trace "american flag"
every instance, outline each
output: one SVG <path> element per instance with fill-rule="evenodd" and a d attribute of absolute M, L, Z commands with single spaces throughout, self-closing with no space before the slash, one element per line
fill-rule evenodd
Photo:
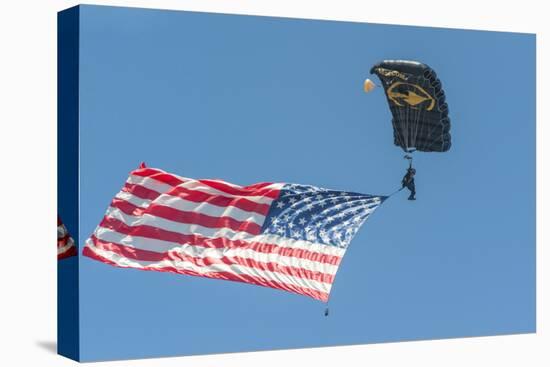
<path fill-rule="evenodd" d="M 57 225 L 57 256 L 58 260 L 77 255 L 76 247 L 74 241 L 68 232 L 66 227 L 58 216 Z"/>
<path fill-rule="evenodd" d="M 348 245 L 362 224 L 387 197 L 331 190 L 305 185 L 278 183 L 259 183 L 248 186 L 240 186 L 219 180 L 185 178 L 142 165 L 139 169 L 132 171 L 122 190 L 114 197 L 103 219 L 85 245 L 84 255 L 115 266 L 191 275 L 249 283 L 284 290 L 327 302 L 336 272 Z"/>

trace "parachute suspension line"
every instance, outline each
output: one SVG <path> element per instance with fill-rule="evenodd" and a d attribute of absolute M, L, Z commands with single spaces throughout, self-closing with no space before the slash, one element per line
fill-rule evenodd
<path fill-rule="evenodd" d="M 417 149 L 422 147 L 417 146 L 420 145 L 418 141 L 417 142 L 418 134 L 418 129 L 420 124 L 421 118 L 422 120 L 423 109 L 419 108 L 417 109 L 417 113 L 415 113 L 414 124 L 414 144 Z"/>
<path fill-rule="evenodd" d="M 421 126 L 420 121 L 422 121 L 423 108 L 417 108 L 415 112 L 413 120 L 414 128 L 413 136 L 414 144 L 416 149 L 422 149 L 422 148 L 417 140 L 418 136 L 419 128 Z"/>
<path fill-rule="evenodd" d="M 399 123 L 396 118 L 392 118 L 392 125 L 394 133 L 397 137 L 397 140 L 402 147 L 407 147 L 407 142 L 404 130 L 399 124 Z M 402 111 L 398 108 L 393 107 L 389 107 L 392 113 L 392 116 L 396 110 L 399 117 L 399 120 L 403 121 L 403 111 Z M 389 84 L 393 84 L 396 80 L 394 78 L 389 81 Z M 389 97 L 387 91 L 386 90 L 386 96 L 389 101 Z"/>
<path fill-rule="evenodd" d="M 419 107 L 419 111 L 417 115 L 416 125 L 415 138 L 415 144 L 417 145 L 417 149 L 423 150 L 425 147 L 426 142 L 424 141 L 423 140 L 422 144 L 418 144 L 417 139 L 419 132 L 422 137 L 422 133 L 424 130 L 424 124 L 420 124 L 420 121 L 424 120 L 424 114 L 426 113 L 425 109 Z"/>
<path fill-rule="evenodd" d="M 418 131 L 418 127 L 420 124 L 422 112 L 423 112 L 421 108 L 416 108 L 412 106 L 405 107 L 406 114 L 405 112 L 406 118 L 405 116 L 407 135 L 407 153 L 412 154 L 413 151 L 418 149 L 417 135 Z"/>
<path fill-rule="evenodd" d="M 403 140 L 402 134 L 400 131 L 399 127 L 395 121 L 396 120 L 392 118 L 392 126 L 394 130 L 394 132 L 397 137 L 398 141 L 402 146 L 406 146 L 406 144 Z"/>
<path fill-rule="evenodd" d="M 407 142 L 403 139 L 405 138 L 402 131 L 404 129 L 400 129 L 400 127 L 397 123 L 395 118 L 392 117 L 392 121 L 391 119 L 393 130 L 396 137 L 397 135 L 397 139 L 401 146 L 407 146 Z M 402 119 L 402 113 L 403 112 L 398 109 L 397 109 L 400 119 Z M 385 93 L 388 99 L 388 95 L 386 90 Z M 392 82 L 393 84 L 393 79 Z M 408 146 L 407 149 L 408 151 Z"/>
<path fill-rule="evenodd" d="M 404 126 L 404 132 L 405 136 L 407 152 L 410 148 L 410 135 L 409 131 L 410 127 L 409 116 L 410 107 L 407 108 L 405 108 L 404 111 L 405 119 L 402 121 L 405 121 Z"/>
<path fill-rule="evenodd" d="M 411 132 L 410 132 L 412 137 L 411 139 L 411 143 L 415 149 L 417 149 L 419 144 L 418 145 L 417 138 L 417 132 L 421 115 L 422 113 L 422 109 L 418 108 L 412 108 L 411 106 L 412 114 L 412 121 Z"/>
<path fill-rule="evenodd" d="M 405 118 L 406 124 L 405 122 L 406 127 L 405 127 L 407 139 L 407 153 L 410 153 L 412 149 L 416 148 L 415 139 L 414 134 L 413 136 L 413 131 L 415 123 L 414 122 L 414 118 L 415 114 L 412 107 L 408 107 L 406 108 L 405 109 Z"/>
<path fill-rule="evenodd" d="M 426 139 L 428 142 L 431 139 L 438 126 L 437 125 L 433 125 L 433 127 L 432 125 L 428 131 L 428 133 Z"/>
<path fill-rule="evenodd" d="M 412 148 L 416 148 L 416 137 L 414 134 L 414 130 L 416 127 L 416 120 L 418 117 L 418 113 L 415 111 L 418 109 L 416 109 L 411 106 L 410 106 L 406 109 L 407 111 L 407 117 L 406 121 L 408 122 L 407 130 L 410 137 L 409 142 Z"/>
<path fill-rule="evenodd" d="M 406 143 L 407 151 L 408 151 L 410 147 L 410 136 L 409 132 L 410 128 L 410 124 L 409 115 L 410 107 L 408 107 L 404 109 L 405 119 L 404 118 L 405 124 L 405 133 L 406 139 L 407 145 Z"/>
<path fill-rule="evenodd" d="M 418 133 L 420 123 L 423 119 L 423 117 L 424 109 L 420 108 L 417 108 L 415 112 L 414 125 L 414 138 L 413 136 L 414 145 L 416 149 L 420 148 L 422 147 L 418 147 L 418 141 L 417 143 Z"/>
<path fill-rule="evenodd" d="M 421 144 L 417 141 L 420 122 L 424 120 L 423 115 L 425 113 L 425 109 L 420 107 L 420 106 L 417 108 L 413 108 L 412 106 L 408 108 L 415 110 L 413 112 L 411 132 L 412 138 L 412 142 L 411 142 L 414 147 L 414 148 L 422 150 L 424 147 L 425 141 Z M 419 79 L 418 84 L 420 84 L 420 80 Z"/>
<path fill-rule="evenodd" d="M 396 125 L 395 121 L 392 118 L 392 123 L 394 126 L 395 131 L 397 131 L 397 134 L 399 138 L 401 145 L 406 148 L 404 149 L 408 152 L 409 148 L 408 135 L 406 131 L 408 128 L 408 124 L 404 122 L 404 121 L 408 121 L 403 117 L 406 117 L 406 114 L 399 108 L 397 108 L 398 116 L 399 114 L 399 118 L 402 122 L 402 126 Z M 393 85 L 393 83 L 395 79 L 391 81 Z"/>

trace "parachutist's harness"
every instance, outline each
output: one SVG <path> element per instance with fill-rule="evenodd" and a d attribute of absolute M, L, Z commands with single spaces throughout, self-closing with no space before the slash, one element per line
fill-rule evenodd
<path fill-rule="evenodd" d="M 414 178 L 416 172 L 415 168 L 412 167 L 412 158 L 410 158 L 409 163 L 409 167 L 407 171 L 402 180 L 402 185 L 401 189 L 405 188 L 409 189 L 410 193 L 408 200 L 416 200 L 415 195 L 416 194 Z"/>

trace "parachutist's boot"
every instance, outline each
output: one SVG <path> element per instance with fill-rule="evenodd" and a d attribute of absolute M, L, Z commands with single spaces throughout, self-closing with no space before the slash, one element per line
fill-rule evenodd
<path fill-rule="evenodd" d="M 416 200 L 415 196 L 412 194 L 408 197 L 408 200 Z"/>

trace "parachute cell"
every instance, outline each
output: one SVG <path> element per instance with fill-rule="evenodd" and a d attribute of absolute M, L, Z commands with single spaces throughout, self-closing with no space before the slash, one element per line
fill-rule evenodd
<path fill-rule="evenodd" d="M 448 114 L 449 110 L 441 83 L 434 70 L 425 64 L 413 61 L 393 60 L 385 60 L 373 66 L 370 72 L 377 75 L 382 83 L 393 118 L 392 123 L 394 131 L 394 143 L 406 152 L 422 151 L 427 152 L 444 152 L 449 150 L 451 146 L 450 121 Z"/>

